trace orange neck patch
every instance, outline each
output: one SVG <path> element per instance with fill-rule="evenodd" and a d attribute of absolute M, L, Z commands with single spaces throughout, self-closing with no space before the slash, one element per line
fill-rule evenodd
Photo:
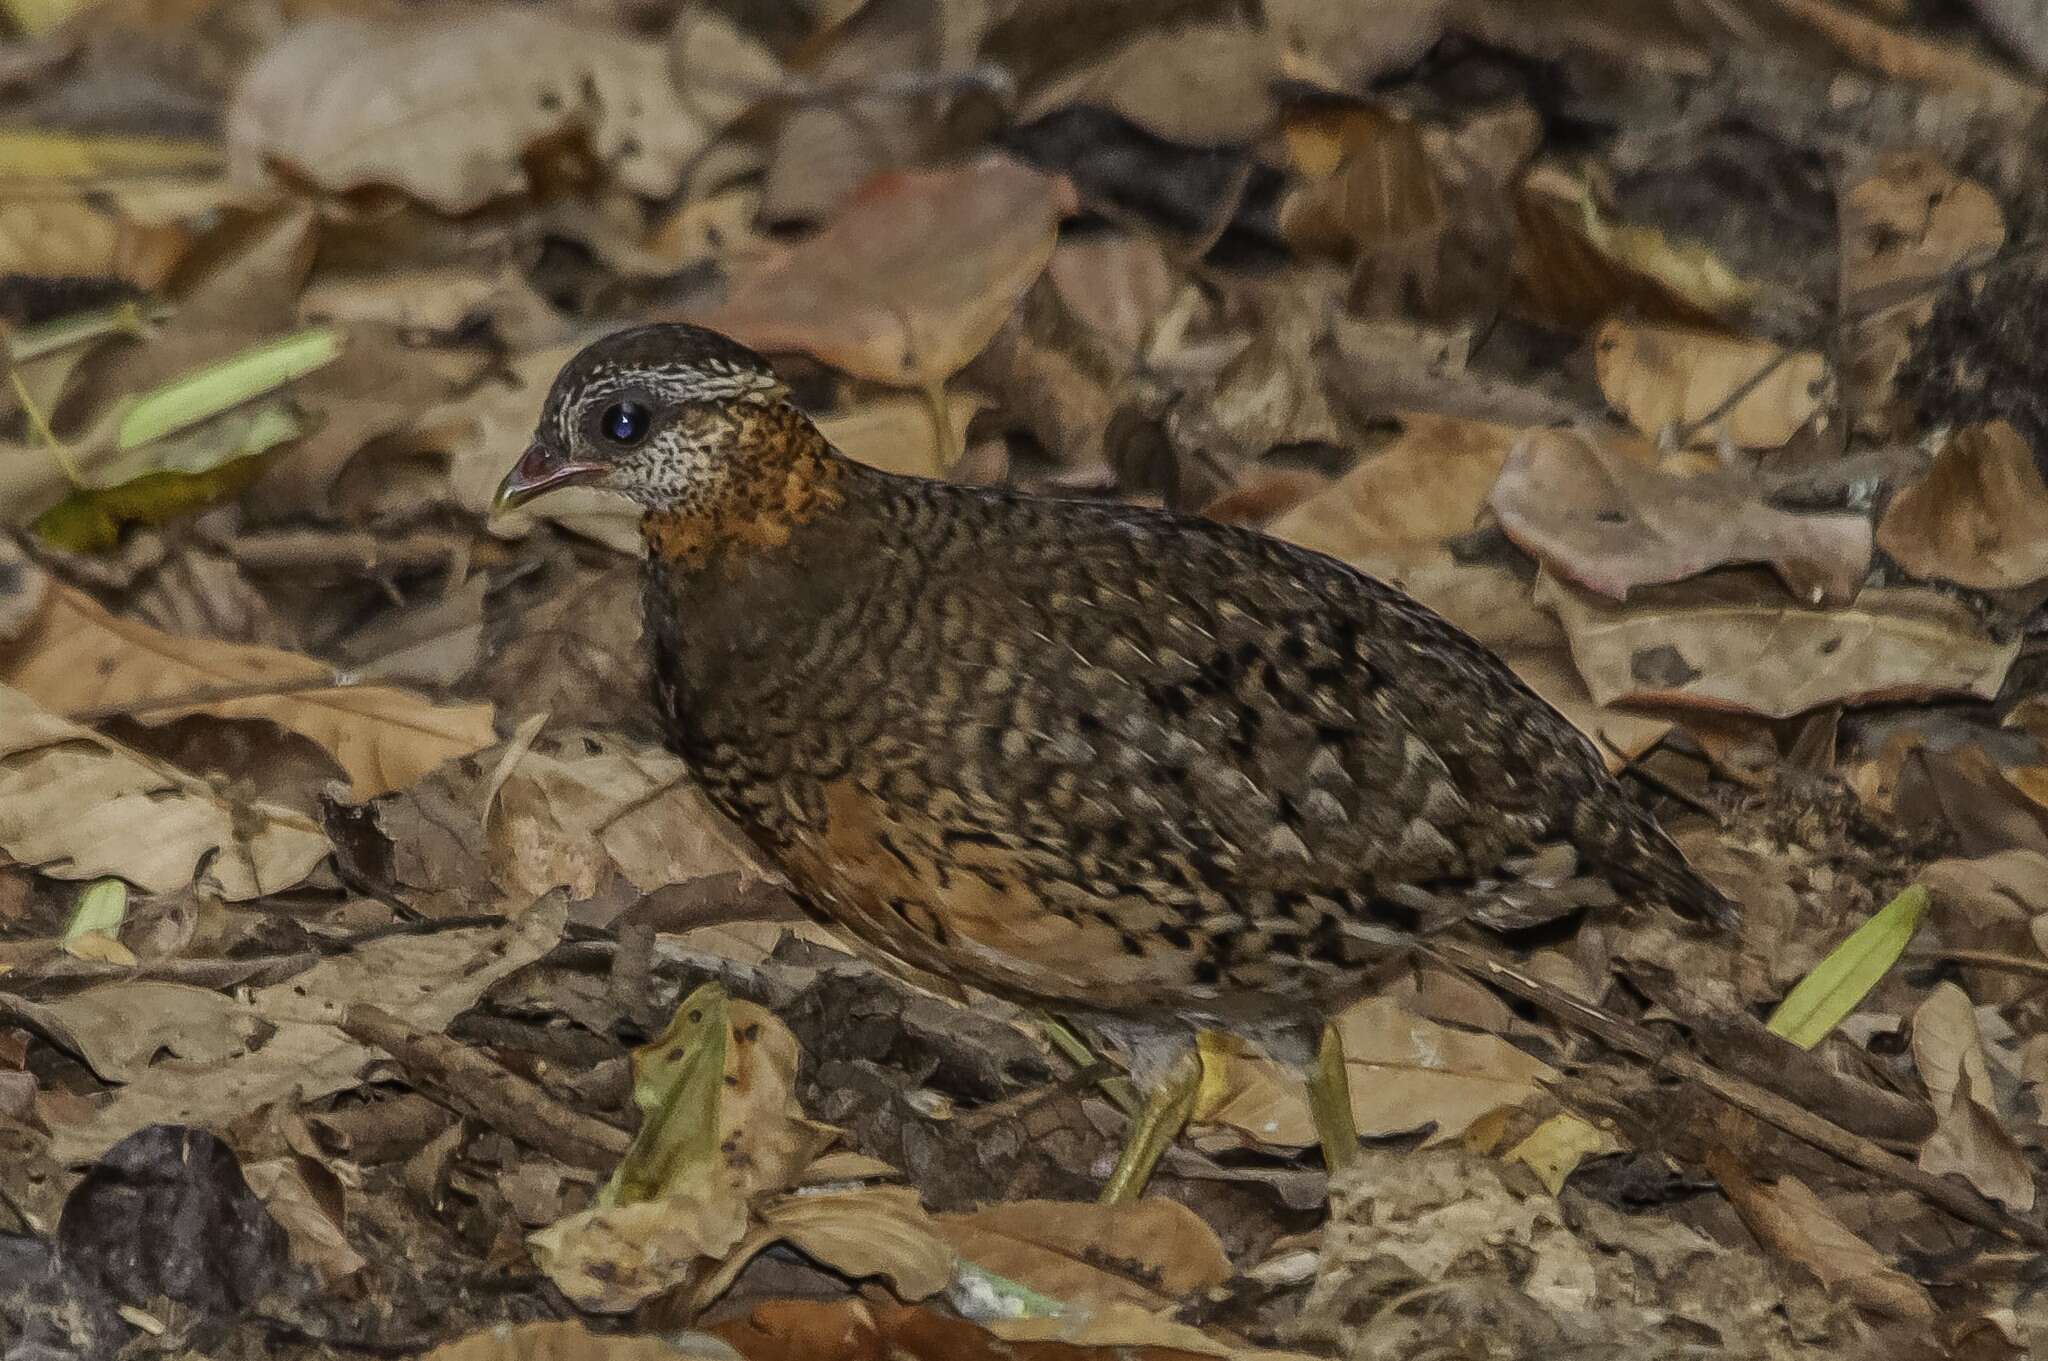
<path fill-rule="evenodd" d="M 721 476 L 695 488 L 682 504 L 645 512 L 639 526 L 652 556 L 689 570 L 703 568 L 720 549 L 772 549 L 786 545 L 794 528 L 843 502 L 844 463 L 806 418 L 793 407 L 779 403 L 745 415 L 735 451 L 725 463 Z"/>

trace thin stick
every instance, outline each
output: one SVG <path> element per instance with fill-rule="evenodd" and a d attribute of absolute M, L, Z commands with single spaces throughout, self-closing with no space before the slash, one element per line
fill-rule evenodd
<path fill-rule="evenodd" d="M 1726 1075 L 1689 1054 L 1671 1050 L 1631 1024 L 1527 974 L 1514 965 L 1456 941 L 1436 941 L 1424 947 L 1427 954 L 1480 981 L 1536 1005 L 1568 1026 L 1586 1032 L 1621 1052 L 1643 1059 L 1653 1068 L 1691 1083 L 1731 1106 L 1876 1177 L 1904 1187 L 1965 1222 L 2011 1237 L 2038 1249 L 2048 1249 L 2048 1229 L 2011 1214 L 1961 1182 L 1933 1176 L 1868 1139 L 1856 1135 L 1755 1084 Z"/>

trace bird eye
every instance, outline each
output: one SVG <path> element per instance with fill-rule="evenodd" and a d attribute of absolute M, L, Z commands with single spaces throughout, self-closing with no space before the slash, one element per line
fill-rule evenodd
<path fill-rule="evenodd" d="M 636 444 L 646 436 L 651 423 L 651 414 L 646 406 L 638 402 L 629 400 L 615 403 L 607 407 L 599 416 L 598 431 L 607 440 L 618 445 L 627 446 Z"/>

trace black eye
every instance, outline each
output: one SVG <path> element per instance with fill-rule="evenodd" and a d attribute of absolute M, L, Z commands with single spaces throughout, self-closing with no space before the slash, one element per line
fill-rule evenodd
<path fill-rule="evenodd" d="M 612 404 L 601 413 L 598 423 L 599 433 L 606 439 L 616 444 L 628 446 L 636 444 L 645 437 L 651 424 L 651 414 L 648 408 L 640 402 L 628 400 Z"/>

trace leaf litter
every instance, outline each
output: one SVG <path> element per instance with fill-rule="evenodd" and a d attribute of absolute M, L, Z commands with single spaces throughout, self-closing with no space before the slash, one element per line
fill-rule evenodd
<path fill-rule="evenodd" d="M 2048 1345 L 2019 1251 L 2037 1251 L 2048 1068 L 2048 734 L 2039 643 L 2048 567 L 2038 550 L 2048 285 L 2030 236 L 2048 195 L 2014 118 L 2042 101 L 2011 6 L 1919 27 L 1911 7 L 1741 3 L 1712 23 L 1682 5 L 979 6 L 888 1 L 765 10 L 616 4 L 228 11 L 21 0 L 0 18 L 42 55 L 0 85 L 17 131 L 0 144 L 0 848 L 0 1196 L 0 1347 L 107 1347 L 140 1329 L 189 1347 L 490 1357 L 621 1355 L 662 1331 L 701 1356 L 1483 1355 L 2014 1356 Z M 1633 920 L 1526 944 L 1517 981 L 1407 963 L 1342 1015 L 1365 1167 L 1329 1185 L 1290 1072 L 1242 1041 L 1207 1040 L 1197 1123 L 1135 1205 L 1093 1204 L 1126 1122 L 1097 1062 L 1051 1047 L 1036 1018 L 938 979 L 884 970 L 812 924 L 694 792 L 648 710 L 630 520 L 599 496 L 487 520 L 488 499 L 563 358 L 604 330 L 662 317 L 709 321 L 772 353 L 796 397 L 850 453 L 891 470 L 1201 508 L 1396 580 L 1504 653 L 1750 910 L 1742 937 L 1701 941 Z M 49 1248 L 71 1223 L 80 1262 L 119 1243 L 104 1187 L 124 1176 L 224 1231 L 175 1248 L 184 1276 L 68 1271 Z"/>

